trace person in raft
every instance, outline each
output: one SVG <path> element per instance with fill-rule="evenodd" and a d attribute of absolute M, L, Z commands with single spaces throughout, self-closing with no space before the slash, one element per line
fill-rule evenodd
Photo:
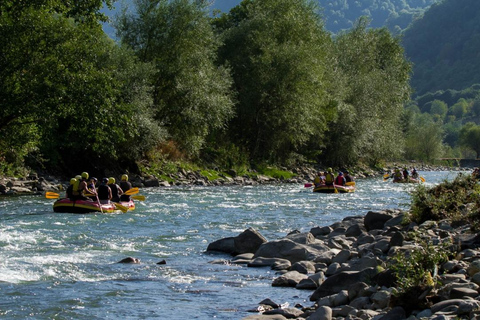
<path fill-rule="evenodd" d="M 108 178 L 103 178 L 101 183 L 98 188 L 98 198 L 101 204 L 108 204 L 109 202 L 112 198 L 112 193 L 111 189 L 108 185 Z"/>
<path fill-rule="evenodd" d="M 89 175 L 87 172 L 83 172 L 80 176 L 75 177 L 77 181 L 74 183 L 73 188 L 72 194 L 74 200 L 88 200 L 93 201 L 91 198 L 85 197 L 84 193 L 88 192 L 87 187 L 87 182 Z"/>
<path fill-rule="evenodd" d="M 73 201 L 73 187 L 75 183 L 78 180 L 75 178 L 71 178 L 70 181 L 70 183 L 66 190 L 66 198 L 68 198 Z"/>
<path fill-rule="evenodd" d="M 402 181 L 403 176 L 402 173 L 399 168 L 396 168 L 393 175 L 393 180 L 394 182 L 398 182 Z"/>
<path fill-rule="evenodd" d="M 87 191 L 89 195 L 86 196 L 92 199 L 92 200 L 96 200 L 96 196 L 97 192 L 96 190 L 97 178 L 93 177 L 90 177 L 87 184 Z"/>
<path fill-rule="evenodd" d="M 344 176 L 343 177 L 343 172 L 339 172 L 338 176 L 336 177 L 335 182 L 336 185 L 345 186 L 346 182 L 346 180 Z"/>
<path fill-rule="evenodd" d="M 350 182 L 354 182 L 354 179 L 350 174 L 348 170 L 346 170 L 345 173 L 345 175 L 344 175 L 346 183 Z"/>
<path fill-rule="evenodd" d="M 325 183 L 328 187 L 329 186 L 333 185 L 335 180 L 335 176 L 334 176 L 332 168 L 328 168 L 327 173 L 325 175 Z"/>
<path fill-rule="evenodd" d="M 323 184 L 324 184 L 324 178 L 323 173 L 319 171 L 317 174 L 317 175 L 314 180 L 314 186 L 317 187 Z"/>
<path fill-rule="evenodd" d="M 115 178 L 111 177 L 109 178 L 108 179 L 108 186 L 110 187 L 112 195 L 111 201 L 115 202 L 119 202 L 120 201 L 120 197 L 123 193 L 123 191 L 121 187 L 117 184 Z"/>
<path fill-rule="evenodd" d="M 122 189 L 123 193 L 120 197 L 120 201 L 125 202 L 129 202 L 131 198 L 130 195 L 126 195 L 125 192 L 126 192 L 131 189 L 132 189 L 132 185 L 131 184 L 128 180 L 128 176 L 127 174 L 123 174 L 121 177 L 120 188 Z"/>

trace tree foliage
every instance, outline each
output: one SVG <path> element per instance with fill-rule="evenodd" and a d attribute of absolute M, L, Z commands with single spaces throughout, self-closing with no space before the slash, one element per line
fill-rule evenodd
<path fill-rule="evenodd" d="M 410 88 L 408 84 L 409 79 L 410 65 L 404 58 L 403 51 L 398 38 L 393 37 L 386 29 L 367 29 L 368 20 L 361 18 L 355 28 L 338 36 L 335 42 L 338 68 L 336 80 L 344 89 L 337 91 L 342 102 L 339 108 L 339 116 L 336 122 L 330 126 L 326 157 L 333 163 L 340 163 L 345 165 L 356 163 L 361 157 L 374 165 L 381 159 L 398 156 L 402 150 L 400 118 L 404 104 L 409 98 Z"/>
<path fill-rule="evenodd" d="M 2 11 L 0 27 L 1 40 L 0 53 L 0 120 L 1 144 L 5 146 L 14 146 L 20 143 L 45 159 L 51 161 L 51 165 L 60 164 L 61 159 L 68 160 L 68 166 L 101 164 L 117 160 L 119 147 L 130 139 L 139 138 L 134 128 L 138 125 L 132 120 L 136 111 L 136 105 L 125 99 L 124 84 L 119 77 L 118 65 L 114 63 L 114 56 L 119 52 L 112 40 L 105 36 L 98 24 L 92 24 L 90 19 L 84 24 L 78 16 L 76 20 L 68 16 L 77 7 L 69 9 L 66 13 L 56 10 L 57 3 L 52 1 L 52 5 L 16 7 L 12 10 Z M 144 84 L 136 80 L 137 90 L 144 91 Z"/>
<path fill-rule="evenodd" d="M 224 44 L 221 50 L 223 60 L 231 66 L 238 97 L 235 119 L 231 123 L 232 135 L 238 143 L 246 145 L 252 157 L 258 159 L 285 159 L 293 152 L 299 151 L 306 143 L 314 138 L 320 143 L 322 135 L 333 115 L 334 107 L 329 94 L 333 83 L 329 77 L 329 49 L 331 41 L 327 34 L 312 2 L 304 0 L 267 0 L 263 1 L 245 1 L 222 22 L 227 29 L 223 32 Z"/>
<path fill-rule="evenodd" d="M 227 69 L 216 65 L 216 51 L 219 44 L 213 32 L 206 8 L 206 1 L 177 0 L 170 1 L 164 0 L 155 1 L 139 0 L 135 2 L 136 14 L 129 13 L 125 10 L 117 22 L 118 31 L 123 43 L 131 47 L 142 61 L 152 63 L 157 71 L 153 74 L 154 92 L 154 114 L 157 121 L 166 129 L 173 140 L 189 155 L 196 155 L 202 147 L 208 134 L 217 129 L 225 127 L 228 119 L 232 116 L 233 98 L 230 88 L 231 80 Z"/>
<path fill-rule="evenodd" d="M 476 158 L 478 159 L 480 155 L 480 126 L 475 124 L 476 123 L 469 122 L 461 129 L 460 134 L 460 143 L 461 145 L 471 149 L 472 150 L 476 153 Z"/>

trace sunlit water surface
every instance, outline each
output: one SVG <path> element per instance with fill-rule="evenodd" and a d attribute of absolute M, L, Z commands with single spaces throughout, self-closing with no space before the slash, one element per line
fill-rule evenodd
<path fill-rule="evenodd" d="M 141 193 L 147 197 L 146 201 L 137 203 L 137 210 L 124 214 L 89 214 L 85 215 L 53 213 L 52 201 L 39 196 L 0 198 L 0 317 L 12 319 L 240 319 L 252 314 L 247 311 L 254 308 L 265 298 L 270 298 L 279 303 L 310 305 L 309 298 L 311 292 L 289 288 L 273 288 L 270 283 L 277 275 L 268 268 L 248 268 L 244 266 L 209 263 L 214 260 L 229 259 L 228 255 L 204 253 L 208 244 L 221 238 L 235 236 L 250 227 L 255 228 L 269 240 L 277 239 L 296 229 L 305 232 L 316 226 L 329 225 L 351 215 L 364 215 L 370 210 L 380 210 L 390 208 L 407 208 L 414 185 L 395 184 L 377 179 L 357 180 L 357 192 L 352 194 L 318 194 L 300 185 L 209 187 L 181 187 L 142 189 Z M 430 186 L 457 176 L 455 172 L 420 172 Z M 115 263 L 128 256 L 139 258 L 142 263 L 137 265 Z M 166 265 L 155 264 L 166 259 Z"/>

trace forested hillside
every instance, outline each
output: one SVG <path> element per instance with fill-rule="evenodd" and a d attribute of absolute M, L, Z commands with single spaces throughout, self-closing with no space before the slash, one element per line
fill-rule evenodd
<path fill-rule="evenodd" d="M 371 21 L 371 26 L 376 28 L 386 26 L 393 32 L 397 34 L 403 30 L 416 18 L 422 15 L 426 9 L 439 0 L 358 0 L 354 1 L 350 0 L 312 0 L 319 5 L 322 15 L 325 21 L 325 26 L 328 31 L 335 33 L 343 30 L 352 28 L 357 20 L 362 16 L 367 16 Z M 234 7 L 240 4 L 241 0 L 214 0 L 210 9 L 210 11 L 217 10 L 227 13 Z M 115 12 L 119 12 L 122 2 L 117 0 L 115 3 L 116 10 L 112 11 L 106 11 L 112 18 Z M 134 0 L 128 0 L 124 2 L 132 8 Z M 111 27 L 107 26 L 108 33 L 112 35 L 113 31 Z"/>
<path fill-rule="evenodd" d="M 460 90 L 465 89 L 476 83 L 480 83 L 480 0 L 447 0 L 434 6 L 427 11 L 422 19 L 416 20 L 404 34 L 403 41 L 407 55 L 414 65 L 414 75 L 412 79 L 412 85 L 417 95 L 422 95 L 428 92 L 451 89 Z"/>

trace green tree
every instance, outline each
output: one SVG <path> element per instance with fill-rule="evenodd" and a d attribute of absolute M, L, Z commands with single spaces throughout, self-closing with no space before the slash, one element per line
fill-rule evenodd
<path fill-rule="evenodd" d="M 472 122 L 468 122 L 460 131 L 460 137 L 459 141 L 461 145 L 468 148 L 472 150 L 476 153 L 476 158 L 478 159 L 480 155 L 480 126 Z"/>
<path fill-rule="evenodd" d="M 317 150 L 322 143 L 327 124 L 335 114 L 335 104 L 331 98 L 334 83 L 331 78 L 330 55 L 331 40 L 325 31 L 316 7 L 312 1 L 304 0 L 250 0 L 244 1 L 220 24 L 228 29 L 223 31 L 224 45 L 221 49 L 221 57 L 231 66 L 238 97 L 236 116 L 231 123 L 230 131 L 236 142 L 246 146 L 251 156 L 256 160 L 286 160 L 293 154 L 300 151 L 309 143 Z"/>
<path fill-rule="evenodd" d="M 204 144 L 208 134 L 214 130 L 224 128 L 233 111 L 233 97 L 230 90 L 231 80 L 228 70 L 215 64 L 217 48 L 219 44 L 213 32 L 207 9 L 207 1 L 177 0 L 168 1 L 164 0 L 153 1 L 147 0 L 136 0 L 135 4 L 136 14 L 127 13 L 126 9 L 117 21 L 117 27 L 122 43 L 131 47 L 142 61 L 153 63 L 156 71 L 153 76 L 154 90 L 154 112 L 156 120 L 166 129 L 173 140 L 189 155 L 197 155 Z"/>
<path fill-rule="evenodd" d="M 468 103 L 464 98 L 460 98 L 457 103 L 450 107 L 449 112 L 450 114 L 454 115 L 456 119 L 461 119 L 467 114 L 468 110 Z"/>
<path fill-rule="evenodd" d="M 126 90 L 126 80 L 119 70 L 123 65 L 114 56 L 119 55 L 115 43 L 104 34 L 99 25 L 90 23 L 82 23 L 57 12 L 50 6 L 25 6 L 18 10 L 4 11 L 0 18 L 0 144 L 15 149 L 19 158 L 35 151 L 40 158 L 47 156 L 51 167 L 64 163 L 67 167 L 84 166 L 96 167 L 117 159 L 122 146 L 140 134 L 132 121 L 141 111 L 137 106 L 139 100 L 133 100 L 127 95 L 148 91 L 148 84 L 143 84 L 143 76 L 138 75 L 129 81 L 133 88 Z"/>
<path fill-rule="evenodd" d="M 414 124 L 410 130 L 406 133 L 405 152 L 405 157 L 408 159 L 413 159 L 426 161 L 430 162 L 440 157 L 443 152 L 443 131 L 441 123 L 435 122 L 430 115 L 425 113 L 416 116 L 414 120 Z"/>
<path fill-rule="evenodd" d="M 448 111 L 448 105 L 444 102 L 440 100 L 434 100 L 431 105 L 430 112 L 431 115 L 435 117 L 435 116 L 439 119 L 443 121 Z"/>
<path fill-rule="evenodd" d="M 399 39 L 394 37 L 385 29 L 367 29 L 368 20 L 361 18 L 353 29 L 338 36 L 335 41 L 337 62 L 336 71 L 337 94 L 342 102 L 339 109 L 339 117 L 330 127 L 326 154 L 331 163 L 347 165 L 355 163 L 361 158 L 375 165 L 381 159 L 392 158 L 400 155 L 403 147 L 402 140 L 402 127 L 401 116 L 404 109 L 403 104 L 409 100 L 410 89 L 409 84 L 410 65 L 405 58 Z"/>

